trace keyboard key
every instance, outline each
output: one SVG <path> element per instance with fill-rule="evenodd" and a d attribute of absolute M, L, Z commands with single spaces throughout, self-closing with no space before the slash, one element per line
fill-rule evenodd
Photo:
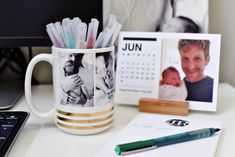
<path fill-rule="evenodd" d="M 0 137 L 4 137 L 7 138 L 12 132 L 14 127 L 13 126 L 9 126 L 3 125 L 0 127 Z"/>
<path fill-rule="evenodd" d="M 13 125 L 13 126 L 17 124 L 18 120 L 19 119 L 14 119 L 12 120 L 6 120 L 1 124 L 4 125 Z"/>
<path fill-rule="evenodd" d="M 19 118 L 15 115 L 6 115 L 6 119 L 10 120 L 11 119 L 17 119 Z"/>

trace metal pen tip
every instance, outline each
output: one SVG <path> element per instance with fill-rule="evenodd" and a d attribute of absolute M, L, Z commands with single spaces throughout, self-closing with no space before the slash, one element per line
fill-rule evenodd
<path fill-rule="evenodd" d="M 216 133 L 217 132 L 221 130 L 220 128 L 216 128 L 214 129 Z"/>

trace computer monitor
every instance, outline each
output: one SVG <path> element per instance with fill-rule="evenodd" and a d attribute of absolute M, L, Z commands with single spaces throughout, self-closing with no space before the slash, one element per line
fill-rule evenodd
<path fill-rule="evenodd" d="M 102 0 L 0 0 L 0 22 L 1 20 L 0 29 L 0 48 L 5 47 L 10 47 L 33 46 L 48 46 L 52 45 L 47 35 L 45 26 L 49 23 L 58 21 L 62 21 L 63 18 L 70 17 L 68 18 L 78 17 L 82 19 L 86 23 L 90 22 L 91 18 L 97 18 L 100 22 L 100 27 L 102 24 Z"/>
<path fill-rule="evenodd" d="M 14 64 L 20 65 L 21 69 L 19 70 L 25 72 L 27 65 L 23 65 L 24 62 L 22 56 L 22 52 L 20 51 L 20 47 L 29 47 L 29 51 L 34 46 L 51 46 L 52 44 L 47 34 L 46 29 L 46 25 L 49 23 L 53 23 L 58 21 L 62 21 L 63 18 L 70 18 L 79 17 L 83 22 L 90 23 L 91 18 L 95 18 L 99 20 L 99 31 L 103 30 L 102 29 L 102 19 L 103 9 L 102 0 L 0 0 L 0 69 L 0 109 L 5 109 L 11 107 L 14 102 L 19 98 L 18 94 L 19 95 L 23 93 L 23 80 L 24 74 L 20 73 L 21 77 L 13 76 L 14 80 L 9 80 L 7 75 L 5 71 L 9 70 L 14 73 Z"/>

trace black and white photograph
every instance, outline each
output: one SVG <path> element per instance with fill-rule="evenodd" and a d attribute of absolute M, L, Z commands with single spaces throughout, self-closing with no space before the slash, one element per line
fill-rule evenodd
<path fill-rule="evenodd" d="M 68 105 L 66 104 L 74 105 L 78 105 L 81 107 L 87 107 L 94 106 L 94 78 L 94 61 L 93 59 L 93 63 L 87 61 L 93 58 L 91 54 L 77 53 L 66 53 L 64 57 L 62 63 L 62 67 L 61 72 L 62 70 L 61 89 L 61 104 Z"/>
<path fill-rule="evenodd" d="M 122 24 L 122 31 L 131 31 L 164 32 L 169 32 L 192 33 L 208 33 L 208 0 L 111 0 L 103 0 L 103 17 L 104 21 L 107 19 L 108 15 L 112 14 L 116 16 L 118 21 Z"/>
<path fill-rule="evenodd" d="M 95 100 L 95 105 L 98 106 L 107 104 L 112 103 L 112 102 L 114 95 L 114 66 L 113 61 L 114 63 L 113 53 L 111 52 L 106 52 L 102 53 L 97 53 L 96 56 L 96 81 Z"/>

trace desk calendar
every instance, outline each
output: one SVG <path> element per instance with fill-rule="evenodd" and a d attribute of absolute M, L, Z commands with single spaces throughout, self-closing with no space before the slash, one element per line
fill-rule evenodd
<path fill-rule="evenodd" d="M 161 57 L 160 46 L 161 42 L 158 38 L 156 34 L 145 33 L 141 36 L 138 34 L 130 33 L 132 36 L 128 37 L 128 33 L 121 33 L 119 39 L 123 40 L 119 40 L 118 55 L 117 67 L 116 74 L 117 82 L 116 87 L 116 95 L 119 95 L 116 100 L 121 103 L 124 101 L 128 104 L 137 104 L 139 100 L 135 97 L 141 97 L 143 94 L 148 97 L 155 97 L 158 93 L 157 89 L 159 76 L 159 70 Z"/>
<path fill-rule="evenodd" d="M 178 48 L 178 43 L 180 39 L 197 40 L 206 40 L 210 45 L 209 49 L 210 53 L 210 63 L 205 65 L 204 75 L 213 79 L 213 86 L 212 84 L 213 91 L 211 100 L 203 102 L 199 101 L 190 101 L 190 109 L 201 110 L 216 111 L 218 77 L 220 50 L 220 35 L 210 34 L 202 34 L 180 33 L 169 33 L 147 32 L 121 32 L 119 36 L 119 41 L 117 58 L 116 79 L 115 99 L 115 103 L 120 104 L 131 104 L 136 105 L 139 103 L 139 99 L 143 97 L 150 98 L 158 98 L 161 91 L 159 88 L 161 84 L 162 72 L 169 67 L 174 67 L 179 73 L 181 82 L 183 83 L 186 76 L 181 66 L 181 60 Z M 188 93 L 185 87 L 185 97 L 178 99 L 184 101 Z M 172 92 L 167 92 L 168 96 Z M 183 95 L 181 92 L 179 95 Z"/>

